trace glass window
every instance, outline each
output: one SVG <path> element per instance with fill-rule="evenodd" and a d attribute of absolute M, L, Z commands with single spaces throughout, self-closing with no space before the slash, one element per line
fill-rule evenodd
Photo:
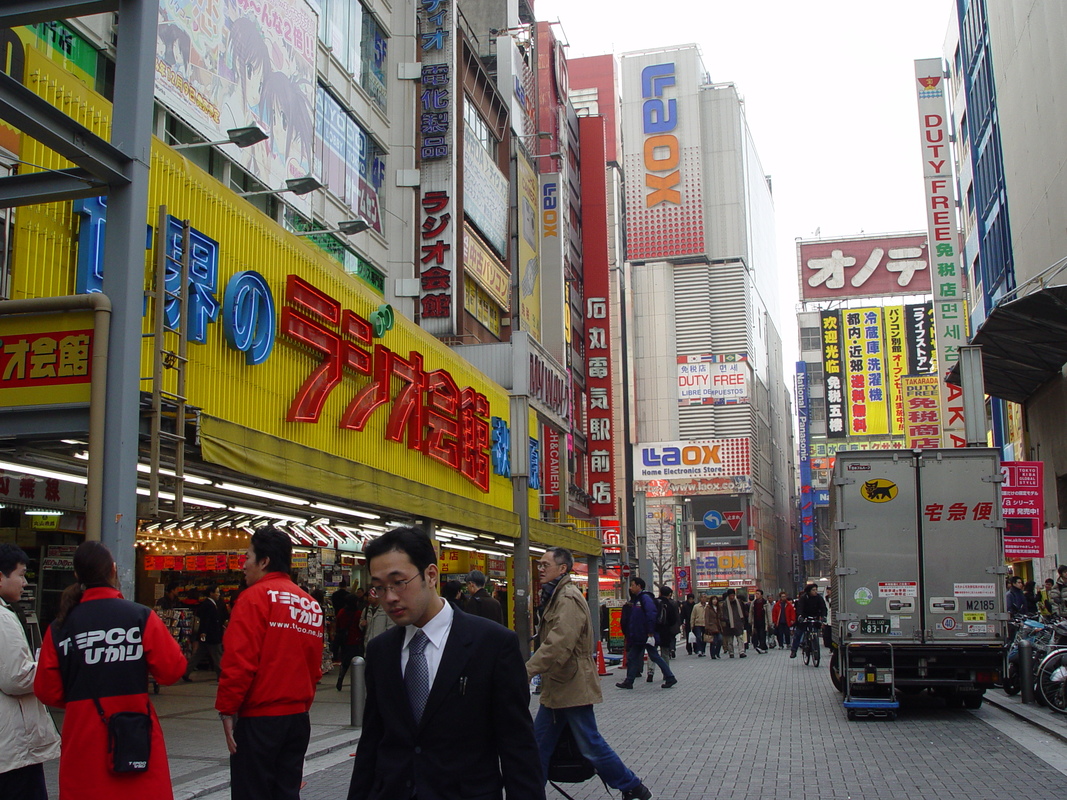
<path fill-rule="evenodd" d="M 801 351 L 819 350 L 822 348 L 821 329 L 817 327 L 805 327 L 800 329 L 800 335 Z"/>
<path fill-rule="evenodd" d="M 464 116 L 467 127 L 465 136 L 471 136 L 481 144 L 495 161 L 497 154 L 498 141 L 492 132 L 489 125 L 483 118 L 473 103 L 469 98 L 465 98 L 464 111 Z"/>
<path fill-rule="evenodd" d="M 386 110 L 386 77 L 388 46 L 388 38 L 382 28 L 371 14 L 364 12 L 362 22 L 359 82 L 381 109 Z"/>
<path fill-rule="evenodd" d="M 318 112 L 316 132 L 315 163 L 322 180 L 328 190 L 343 201 L 376 230 L 381 232 L 379 201 L 385 179 L 385 153 L 369 134 L 342 106 L 330 93 L 320 86 L 318 92 Z"/>
<path fill-rule="evenodd" d="M 362 4 L 351 0 L 320 0 L 320 24 L 319 37 L 331 50 L 333 55 L 344 68 L 382 109 L 386 109 L 386 79 L 388 44 L 388 36 L 372 14 L 365 9 Z"/>

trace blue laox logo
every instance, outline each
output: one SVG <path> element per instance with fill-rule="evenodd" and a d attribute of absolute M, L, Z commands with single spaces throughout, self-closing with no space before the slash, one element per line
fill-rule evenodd
<path fill-rule="evenodd" d="M 706 513 L 703 518 L 703 523 L 708 529 L 715 530 L 719 528 L 723 523 L 723 517 L 721 513 L 715 510 L 711 510 Z"/>
<path fill-rule="evenodd" d="M 272 352 L 276 330 L 276 304 L 265 278 L 256 271 L 242 271 L 233 276 L 226 287 L 222 305 L 217 298 L 218 282 L 219 243 L 195 229 L 190 229 L 190 259 L 189 282 L 185 290 L 188 297 L 188 341 L 198 344 L 206 344 L 208 324 L 217 320 L 221 312 L 225 338 L 229 346 L 246 354 L 246 363 L 252 365 L 264 363 Z M 81 217 L 76 276 L 76 293 L 103 292 L 104 246 L 107 204 L 105 196 L 75 201 L 74 210 Z M 181 289 L 182 224 L 176 217 L 169 216 L 163 242 L 166 249 L 167 263 L 165 280 L 167 292 L 176 293 Z M 165 300 L 164 312 L 167 327 L 174 330 L 179 323 L 180 310 L 178 297 L 168 296 Z M 147 225 L 146 250 L 152 249 L 153 228 Z"/>

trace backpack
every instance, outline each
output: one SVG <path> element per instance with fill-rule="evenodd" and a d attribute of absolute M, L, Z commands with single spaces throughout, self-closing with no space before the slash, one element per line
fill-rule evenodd
<path fill-rule="evenodd" d="M 678 611 L 673 602 L 665 598 L 654 598 L 657 608 L 656 629 L 659 631 L 665 631 L 669 632 L 673 630 L 676 634 L 679 623 L 679 616 Z"/>

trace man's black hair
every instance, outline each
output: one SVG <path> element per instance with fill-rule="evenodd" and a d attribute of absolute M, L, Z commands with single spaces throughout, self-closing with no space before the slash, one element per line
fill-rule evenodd
<path fill-rule="evenodd" d="M 272 526 L 265 526 L 255 531 L 251 538 L 251 544 L 257 563 L 265 558 L 270 558 L 267 568 L 267 572 L 276 572 L 289 573 L 292 553 L 292 542 L 287 534 Z"/>
<path fill-rule="evenodd" d="M 406 554 L 421 575 L 428 566 L 437 563 L 436 553 L 428 534 L 421 528 L 412 526 L 392 529 L 373 540 L 364 548 L 364 554 L 368 563 L 374 558 L 396 551 Z"/>
<path fill-rule="evenodd" d="M 646 584 L 642 577 L 638 577 L 631 578 L 631 583 L 637 584 L 641 590 L 645 590 Z"/>
<path fill-rule="evenodd" d="M 663 597 L 668 597 L 668 598 L 672 596 L 673 592 L 672 588 L 668 586 L 660 586 L 660 596 Z"/>
<path fill-rule="evenodd" d="M 29 559 L 26 553 L 16 545 L 9 543 L 2 543 L 0 546 L 0 573 L 3 573 L 5 577 L 9 577 L 20 564 L 29 564 Z"/>

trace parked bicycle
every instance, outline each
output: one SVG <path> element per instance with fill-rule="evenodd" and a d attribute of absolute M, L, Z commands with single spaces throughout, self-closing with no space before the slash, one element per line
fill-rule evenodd
<path fill-rule="evenodd" d="M 1052 630 L 1052 640 L 1049 646 L 1050 650 L 1041 660 L 1035 672 L 1035 680 L 1039 696 L 1049 708 L 1060 713 L 1067 713 L 1067 622 L 1062 621 L 1050 626 Z"/>
<path fill-rule="evenodd" d="M 805 617 L 798 621 L 798 624 L 804 624 L 806 628 L 801 643 L 801 648 L 806 666 L 809 662 L 815 667 L 819 666 L 821 657 L 820 644 L 820 637 L 824 620 L 816 617 Z"/>
<path fill-rule="evenodd" d="M 1018 694 L 1022 688 L 1020 678 L 1020 643 L 1027 639 L 1032 645 L 1033 670 L 1031 674 L 1035 676 L 1035 690 L 1036 686 L 1037 665 L 1047 653 L 1053 637 L 1053 626 L 1042 622 L 1036 615 L 1028 617 L 1016 617 L 1012 622 L 1015 634 L 1009 647 L 1005 672 L 1002 688 L 1008 696 Z"/>

